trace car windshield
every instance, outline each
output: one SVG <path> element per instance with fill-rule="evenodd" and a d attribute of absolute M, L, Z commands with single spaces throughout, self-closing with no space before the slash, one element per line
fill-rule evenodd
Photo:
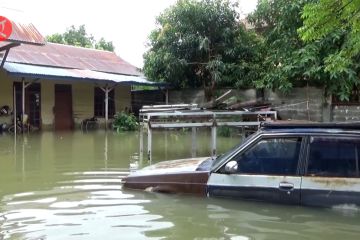
<path fill-rule="evenodd" d="M 244 141 L 239 144 L 236 145 L 232 148 L 226 152 L 217 156 L 213 162 L 211 168 L 213 170 L 215 168 L 224 161 L 224 160 L 229 158 L 236 150 L 240 148 L 241 145 L 245 144 L 250 141 L 258 135 L 259 134 L 255 133 L 247 137 Z"/>

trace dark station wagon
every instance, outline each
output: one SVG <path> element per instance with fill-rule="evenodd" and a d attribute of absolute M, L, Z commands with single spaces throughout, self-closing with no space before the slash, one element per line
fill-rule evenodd
<path fill-rule="evenodd" d="M 258 131 L 241 144 L 213 160 L 209 158 L 186 159 L 162 162 L 149 166 L 132 173 L 124 179 L 124 187 L 134 189 L 140 189 L 166 193 L 188 193 L 214 197 L 237 198 L 310 206 L 318 206 L 329 207 L 346 205 L 347 206 L 360 206 L 360 180 L 359 176 L 360 140 L 360 123 L 279 124 L 273 123 L 263 125 Z"/>

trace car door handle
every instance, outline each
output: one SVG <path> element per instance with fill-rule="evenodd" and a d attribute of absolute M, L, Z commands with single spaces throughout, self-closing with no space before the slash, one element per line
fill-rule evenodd
<path fill-rule="evenodd" d="M 294 189 L 294 185 L 293 183 L 285 182 L 280 182 L 279 185 L 279 189 L 285 191 L 290 191 Z"/>

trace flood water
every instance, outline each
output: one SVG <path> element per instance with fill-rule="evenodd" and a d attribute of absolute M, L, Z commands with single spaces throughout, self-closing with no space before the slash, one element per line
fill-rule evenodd
<path fill-rule="evenodd" d="M 178 195 L 168 195 L 122 189 L 121 180 L 128 172 L 130 168 L 140 167 L 149 164 L 145 157 L 142 161 L 139 157 L 139 138 L 138 133 L 106 134 L 102 131 L 92 132 L 54 133 L 50 132 L 14 137 L 10 135 L 0 135 L 0 239 L 222 239 L 360 239 L 360 209 L 323 209 L 276 205 L 255 202 L 215 199 Z M 153 162 L 194 156 L 192 149 L 191 132 L 156 132 L 153 141 Z M 197 135 L 197 156 L 208 156 L 210 152 L 210 134 L 205 132 Z M 240 142 L 240 136 L 229 138 L 218 138 L 218 153 L 223 152 Z"/>

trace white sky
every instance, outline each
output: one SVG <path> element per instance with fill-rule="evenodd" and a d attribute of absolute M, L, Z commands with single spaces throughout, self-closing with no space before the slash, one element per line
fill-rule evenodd
<path fill-rule="evenodd" d="M 176 0 L 103 0 L 99 1 L 83 0 L 63 0 L 59 1 L 45 0 L 0 0 L 0 7 L 15 9 L 24 13 L 44 36 L 56 33 L 62 33 L 71 25 L 80 26 L 78 25 L 85 24 L 87 32 L 93 35 L 97 40 L 102 37 L 109 41 L 113 41 L 116 53 L 125 60 L 138 67 L 143 67 L 143 60 L 142 56 L 146 49 L 145 44 L 148 36 L 155 27 L 155 18 L 165 9 L 176 2 Z M 238 0 L 240 3 L 240 12 L 244 14 L 248 13 L 255 9 L 257 0 Z"/>

